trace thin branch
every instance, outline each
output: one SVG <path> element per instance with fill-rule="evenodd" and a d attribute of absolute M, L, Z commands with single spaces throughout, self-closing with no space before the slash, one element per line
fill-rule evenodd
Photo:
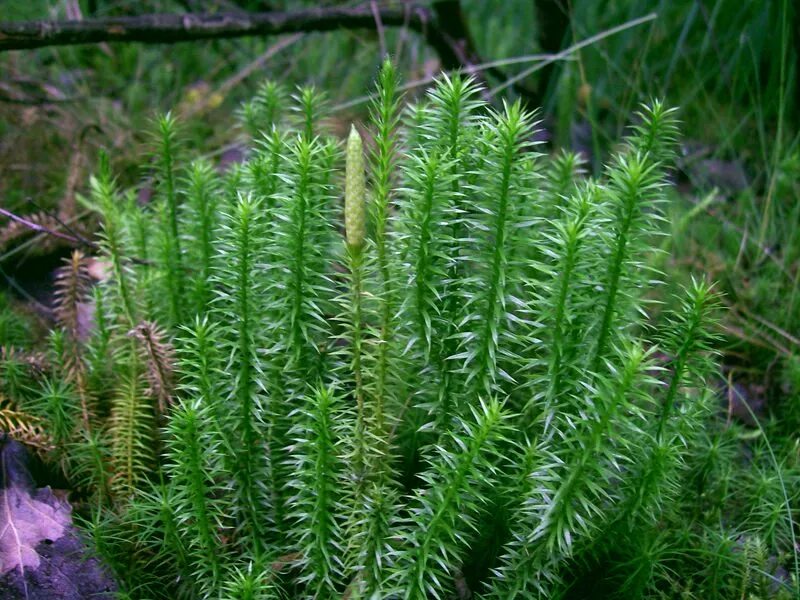
<path fill-rule="evenodd" d="M 260 56 L 248 64 L 238 72 L 223 82 L 216 90 L 214 94 L 208 94 L 207 98 L 199 101 L 189 107 L 180 114 L 183 119 L 195 116 L 208 108 L 210 104 L 208 98 L 218 95 L 225 96 L 234 88 L 260 68 L 278 53 L 300 40 L 304 34 L 296 34 L 279 40 L 271 46 Z"/>
<path fill-rule="evenodd" d="M 31 230 L 47 234 L 51 236 L 66 240 L 73 244 L 80 245 L 87 245 L 87 241 L 78 238 L 68 234 L 53 230 L 19 216 L 5 209 L 0 208 L 0 215 L 7 217 L 11 220 L 19 223 Z M 92 247 L 96 247 L 93 243 L 88 242 Z"/>
<path fill-rule="evenodd" d="M 17 245 L 0 255 L 0 264 L 4 264 L 11 258 L 33 246 L 48 235 L 48 232 L 37 232 L 29 239 Z M 84 217 L 90 214 L 91 211 L 87 210 L 71 218 L 66 222 L 73 223 L 77 222 Z"/>
<path fill-rule="evenodd" d="M 544 68 L 555 61 L 563 61 L 572 60 L 572 55 L 581 49 L 596 43 L 631 28 L 658 18 L 656 13 L 651 13 L 645 16 L 622 24 L 594 35 L 572 45 L 556 54 L 537 54 L 498 60 L 472 65 L 468 65 L 462 70 L 467 73 L 474 73 L 482 69 L 491 73 L 491 69 L 500 66 L 534 62 L 534 64 L 512 78 L 500 77 L 505 82 L 489 91 L 493 95 L 509 87 L 528 98 L 538 98 L 536 94 L 525 89 L 516 88 L 517 83 L 522 79 Z M 372 99 L 375 94 L 368 94 L 334 106 L 332 110 L 337 111 L 361 104 Z M 411 82 L 399 87 L 398 91 L 404 91 L 428 84 L 436 80 L 436 75 Z"/>
<path fill-rule="evenodd" d="M 534 65 L 524 70 L 515 76 L 508 79 L 502 84 L 492 89 L 492 93 L 497 93 L 508 87 L 512 86 L 519 81 L 540 70 L 555 61 L 564 59 L 585 47 L 595 44 L 600 41 L 629 29 L 649 22 L 657 18 L 657 13 L 650 13 L 639 18 L 631 20 L 601 32 L 572 45 L 548 59 Z"/>
<path fill-rule="evenodd" d="M 12 212 L 0 207 L 0 216 L 4 216 L 13 221 L 17 222 L 31 230 L 41 234 L 45 234 L 51 236 L 70 242 L 74 247 L 85 247 L 94 251 L 100 251 L 99 245 L 78 234 L 72 235 L 51 229 L 31 221 Z M 128 257 L 128 259 L 135 264 L 146 265 L 153 265 L 154 262 L 135 257 Z M 55 217 L 59 225 L 73 231 L 66 223 Z M 0 257 L 0 262 L 10 254 L 8 253 Z"/>
<path fill-rule="evenodd" d="M 295 11 L 275 11 L 255 13 L 181 14 L 153 14 L 137 16 L 89 19 L 78 21 L 33 21 L 0 23 L 0 51 L 107 42 L 136 42 L 148 44 L 167 44 L 194 40 L 259 36 L 267 36 L 316 31 L 330 31 L 338 29 L 377 29 L 375 15 L 369 6 L 313 8 Z M 407 23 L 408 27 L 424 35 L 435 17 L 427 7 L 412 6 L 405 8 L 383 8 L 379 10 L 380 22 L 385 26 L 400 26 Z M 437 50 L 444 42 L 438 39 L 429 41 Z"/>
<path fill-rule="evenodd" d="M 372 11 L 376 25 L 376 30 L 378 35 L 380 51 L 381 56 L 387 56 L 385 33 L 379 9 L 375 0 L 370 0 L 370 7 Z"/>
<path fill-rule="evenodd" d="M 154 14 L 126 17 L 87 19 L 79 21 L 36 21 L 0 23 L 0 52 L 41 47 L 113 42 L 135 42 L 149 44 L 168 44 L 195 40 L 280 35 L 299 33 L 362 29 L 377 31 L 385 47 L 384 28 L 396 27 L 415 31 L 437 53 L 443 70 L 448 71 L 460 69 L 476 72 L 475 65 L 483 62 L 476 50 L 458 0 L 434 0 L 430 6 L 406 4 L 401 7 L 379 7 L 373 2 L 355 7 L 327 7 L 288 11 L 275 11 L 251 13 L 233 12 L 214 14 Z M 511 85 L 529 104 L 539 106 L 543 97 L 514 81 Z M 488 67 L 486 73 L 500 80 L 508 79 L 497 67 Z"/>

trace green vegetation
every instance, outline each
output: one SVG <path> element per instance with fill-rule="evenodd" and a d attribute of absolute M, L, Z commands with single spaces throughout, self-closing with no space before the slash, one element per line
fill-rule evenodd
<path fill-rule="evenodd" d="M 0 430 L 34 448 L 69 496 L 87 540 L 115 574 L 124 598 L 574 599 L 599 598 L 795 599 L 800 597 L 800 292 L 797 8 L 789 0 L 686 2 L 488 2 L 461 0 L 479 57 L 500 63 L 499 70 L 440 73 L 436 52 L 404 27 L 144 47 L 134 44 L 53 48 L 1 54 L 0 121 L 1 207 L 29 221 L 0 221 L 0 306 Z M 3 19 L 115 15 L 192 10 L 265 10 L 261 1 L 149 2 L 145 11 L 124 2 L 15 2 Z M 27 264 L 53 275 L 50 296 L 25 282 Z M 551 65 L 535 53 L 552 52 L 554 26 L 560 55 Z M 567 5 L 569 20 L 545 14 L 548 5 Z M 281 10 L 320 3 L 285 1 L 268 5 Z M 66 236 L 33 235 L 38 226 Z"/>
<path fill-rule="evenodd" d="M 85 258 L 76 253 L 59 273 L 58 326 L 52 334 L 48 365 L 33 385 L 14 383 L 19 361 L 4 362 L 3 389 L 55 447 L 51 455 L 87 505 L 86 530 L 130 598 L 219 597 L 234 598 L 446 598 L 465 587 L 486 598 L 580 597 L 583 585 L 635 597 L 795 597 L 798 583 L 792 507 L 797 499 L 797 453 L 792 441 L 774 445 L 724 421 L 715 392 L 718 296 L 707 282 L 695 280 L 651 320 L 651 287 L 666 280 L 652 264 L 662 242 L 666 178 L 674 159 L 678 132 L 674 112 L 655 100 L 641 109 L 633 127 L 598 178 L 586 177 L 575 154 L 548 158 L 536 150 L 536 117 L 513 102 L 498 110 L 485 103 L 473 79 L 442 76 L 426 99 L 402 110 L 394 67 L 384 63 L 371 112 L 372 150 L 364 151 L 361 134 L 352 128 L 346 149 L 324 130 L 324 102 L 309 88 L 289 98 L 272 84 L 263 97 L 273 123 L 257 134 L 248 160 L 224 175 L 180 158 L 180 135 L 171 116 L 159 120 L 158 187 L 153 201 L 142 207 L 117 185 L 104 159 L 83 203 L 101 216 L 102 255 L 109 276 L 94 289 L 97 325 L 86 340 L 77 332 L 77 305 L 89 297 Z"/>

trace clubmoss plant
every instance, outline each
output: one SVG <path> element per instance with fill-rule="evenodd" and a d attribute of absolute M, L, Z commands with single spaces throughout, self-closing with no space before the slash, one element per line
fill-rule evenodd
<path fill-rule="evenodd" d="M 536 145 L 537 118 L 517 103 L 489 106 L 472 78 L 443 75 L 425 99 L 401 114 L 395 70 L 388 61 L 381 68 L 369 123 L 341 142 L 320 126 L 325 103 L 310 87 L 290 99 L 270 85 L 242 114 L 254 143 L 246 162 L 221 176 L 203 161 L 184 165 L 172 154 L 174 123 L 162 120 L 161 188 L 151 207 L 122 201 L 104 161 L 86 203 L 100 214 L 102 256 L 110 274 L 92 293 L 99 318 L 88 340 L 72 341 L 69 313 L 53 345 L 78 344 L 82 376 L 21 386 L 4 385 L 26 406 L 47 406 L 42 423 L 49 440 L 69 440 L 64 471 L 89 498 L 87 530 L 130 597 L 440 599 L 473 595 L 496 600 L 581 597 L 588 581 L 594 597 L 677 598 L 791 597 L 798 592 L 795 540 L 798 461 L 795 449 L 774 449 L 726 424 L 716 401 L 715 330 L 718 308 L 713 286 L 699 278 L 651 319 L 663 275 L 647 266 L 661 244 L 662 205 L 677 134 L 674 112 L 655 100 L 637 112 L 635 125 L 599 177 L 586 178 L 577 155 L 543 156 Z M 74 257 L 62 297 L 90 296 L 79 284 L 80 265 Z M 53 352 L 55 374 L 71 368 L 63 353 Z M 171 252 L 149 252 L 151 236 Z M 743 460 L 756 466 L 742 479 Z"/>

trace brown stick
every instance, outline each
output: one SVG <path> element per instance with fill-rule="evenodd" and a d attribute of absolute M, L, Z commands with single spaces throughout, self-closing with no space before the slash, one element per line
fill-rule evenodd
<path fill-rule="evenodd" d="M 101 248 L 94 242 L 78 235 L 73 235 L 54 230 L 33 222 L 5 209 L 0 208 L 0 216 L 4 216 L 13 221 L 17 222 L 35 232 L 52 236 L 70 242 L 74 247 L 78 248 L 82 246 L 98 252 Z M 154 265 L 151 261 L 145 260 L 135 257 L 130 257 L 127 259 L 136 264 L 145 265 Z M 71 231 L 65 223 L 61 222 L 59 218 L 55 217 L 61 226 Z"/>
<path fill-rule="evenodd" d="M 81 245 L 94 244 L 85 240 L 81 240 L 74 236 L 53 230 L 28 220 L 0 207 L 0 216 L 4 216 L 34 231 L 47 234 L 67 241 L 77 245 Z"/>
<path fill-rule="evenodd" d="M 136 42 L 150 44 L 164 44 L 206 39 L 280 35 L 300 32 L 329 31 L 339 29 L 373 29 L 377 27 L 374 13 L 369 6 L 351 8 L 342 7 L 315 8 L 282 12 L 199 14 L 154 14 L 126 17 L 88 19 L 77 21 L 36 21 L 0 23 L 0 51 L 106 42 Z M 435 17 L 427 7 L 409 6 L 405 8 L 383 8 L 379 10 L 380 22 L 385 26 L 406 26 L 424 35 Z M 438 39 L 430 42 L 438 50 L 445 41 Z"/>
<path fill-rule="evenodd" d="M 0 23 L 0 52 L 33 48 L 111 42 L 135 42 L 149 44 L 169 44 L 194 40 L 280 35 L 293 33 L 333 31 L 339 29 L 361 29 L 376 30 L 388 27 L 406 27 L 422 36 L 430 47 L 438 54 L 443 71 L 459 70 L 483 62 L 476 51 L 463 16 L 459 0 L 434 0 L 430 7 L 405 3 L 401 8 L 377 7 L 367 4 L 356 7 L 326 7 L 283 12 L 275 11 L 252 13 L 243 12 L 211 14 L 155 14 L 126 17 L 88 19 L 77 21 L 37 21 Z M 535 106 L 542 98 L 515 83 L 514 89 Z M 507 77 L 498 69 L 489 69 L 492 75 L 502 80 Z"/>

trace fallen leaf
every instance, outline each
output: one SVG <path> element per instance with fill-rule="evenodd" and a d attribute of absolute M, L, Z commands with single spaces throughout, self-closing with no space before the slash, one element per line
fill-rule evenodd
<path fill-rule="evenodd" d="M 71 522 L 71 507 L 67 500 L 56 496 L 49 487 L 36 489 L 27 468 L 28 455 L 24 446 L 10 439 L 0 438 L 0 600 L 22 598 L 29 600 L 52 598 L 66 599 L 97 598 L 111 598 L 115 586 L 96 559 L 86 555 L 86 550 Z"/>

